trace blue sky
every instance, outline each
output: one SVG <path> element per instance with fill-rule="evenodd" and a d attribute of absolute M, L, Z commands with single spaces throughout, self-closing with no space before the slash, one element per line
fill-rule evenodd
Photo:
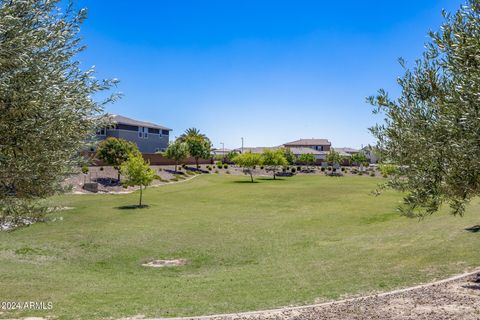
<path fill-rule="evenodd" d="M 85 68 L 95 64 L 99 78 L 118 78 L 121 82 L 116 90 L 125 94 L 119 102 L 108 106 L 107 111 L 161 124 L 174 129 L 172 137 L 180 135 L 186 128 L 196 127 L 209 136 L 217 148 L 223 141 L 227 148 L 239 147 L 243 136 L 246 146 L 271 146 L 302 138 L 327 138 L 337 147 L 357 147 L 375 142 L 367 128 L 382 119 L 371 114 L 371 107 L 365 103 L 365 97 L 376 93 L 378 89 L 385 88 L 394 95 L 398 92 L 395 79 L 403 73 L 396 59 L 404 56 L 410 63 L 422 53 L 428 30 L 436 30 L 442 21 L 440 9 L 455 10 L 462 2 L 441 0 L 367 1 L 199 1 L 165 1 L 79 0 L 79 6 L 89 8 L 89 18 L 83 26 L 82 34 L 88 49 L 80 58 Z"/>

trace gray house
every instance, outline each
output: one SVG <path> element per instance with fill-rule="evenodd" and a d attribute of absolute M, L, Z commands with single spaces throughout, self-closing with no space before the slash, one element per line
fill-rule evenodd
<path fill-rule="evenodd" d="M 170 133 L 171 129 L 153 123 L 136 120 L 118 115 L 110 115 L 111 125 L 107 127 L 99 129 L 96 134 L 96 138 L 99 140 L 103 140 L 109 137 L 121 138 L 136 143 L 141 153 L 148 154 L 152 154 L 160 151 L 164 151 L 168 146 Z"/>

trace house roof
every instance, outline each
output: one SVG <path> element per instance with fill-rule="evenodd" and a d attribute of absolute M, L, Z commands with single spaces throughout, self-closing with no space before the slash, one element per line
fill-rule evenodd
<path fill-rule="evenodd" d="M 350 153 L 348 154 L 356 153 L 360 152 L 360 150 L 347 147 L 343 147 L 345 148 L 334 148 L 333 147 L 334 151 L 341 153 Z"/>
<path fill-rule="evenodd" d="M 167 130 L 172 131 L 172 129 L 159 125 L 149 122 L 142 121 L 129 118 L 124 116 L 118 115 L 109 115 L 109 119 L 114 123 L 118 123 L 123 124 L 135 126 L 144 127 L 156 129 Z"/>
<path fill-rule="evenodd" d="M 329 139 L 300 139 L 295 141 L 294 141 L 284 144 L 284 146 L 311 146 L 326 145 L 330 146 L 331 145 L 330 141 L 327 140 Z"/>
<path fill-rule="evenodd" d="M 279 148 L 277 147 L 244 147 L 243 150 L 244 153 L 248 153 L 248 152 L 260 154 L 264 152 L 264 150 L 275 150 Z M 234 150 L 237 151 L 242 152 L 242 148 L 238 148 Z"/>
<path fill-rule="evenodd" d="M 307 147 L 289 147 L 290 151 L 292 151 L 293 154 L 297 155 L 308 154 L 319 155 L 323 155 L 329 153 L 326 151 L 320 151 Z"/>

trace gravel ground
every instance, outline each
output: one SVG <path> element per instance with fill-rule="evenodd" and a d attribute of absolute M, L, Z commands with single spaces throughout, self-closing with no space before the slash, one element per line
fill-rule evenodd
<path fill-rule="evenodd" d="M 474 280 L 480 280 L 476 273 L 465 276 L 451 278 L 446 280 L 403 290 L 399 290 L 388 293 L 316 305 L 301 307 L 286 308 L 275 310 L 225 315 L 191 318 L 176 318 L 180 319 L 215 320 L 272 320 L 287 319 L 291 320 L 344 319 L 354 320 L 381 319 L 405 320 L 410 319 L 432 319 L 436 320 L 457 319 L 467 320 L 480 319 L 480 283 Z M 143 319 L 138 317 L 133 319 Z"/>

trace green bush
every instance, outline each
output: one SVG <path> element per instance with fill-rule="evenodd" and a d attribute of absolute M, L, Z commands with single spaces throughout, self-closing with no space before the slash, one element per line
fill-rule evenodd
<path fill-rule="evenodd" d="M 301 171 L 301 166 L 297 166 L 297 171 Z"/>
<path fill-rule="evenodd" d="M 81 168 L 81 172 L 84 174 L 88 174 L 89 170 L 89 167 L 87 165 L 83 165 Z"/>
<path fill-rule="evenodd" d="M 325 172 L 325 167 L 321 167 L 321 171 L 324 172 Z"/>
<path fill-rule="evenodd" d="M 371 172 L 370 175 L 371 177 L 375 177 L 375 173 L 373 172 Z"/>
<path fill-rule="evenodd" d="M 230 171 L 228 170 L 227 169 L 226 174 L 230 174 Z"/>
<path fill-rule="evenodd" d="M 215 170 L 215 173 L 218 174 L 220 172 L 217 170 Z"/>
<path fill-rule="evenodd" d="M 229 165 L 228 167 L 228 164 L 224 164 L 223 167 L 224 169 L 228 169 Z"/>
<path fill-rule="evenodd" d="M 100 171 L 104 171 L 104 167 L 100 167 L 99 169 Z"/>
<path fill-rule="evenodd" d="M 297 171 L 296 168 L 292 167 L 294 168 L 291 168 L 291 172 L 294 173 Z"/>
<path fill-rule="evenodd" d="M 223 164 L 221 161 L 217 161 L 216 164 L 217 167 L 220 168 L 224 165 Z"/>
<path fill-rule="evenodd" d="M 398 166 L 391 164 L 380 164 L 379 167 L 379 169 L 382 175 L 386 175 L 389 176 L 397 173 L 398 171 Z"/>

